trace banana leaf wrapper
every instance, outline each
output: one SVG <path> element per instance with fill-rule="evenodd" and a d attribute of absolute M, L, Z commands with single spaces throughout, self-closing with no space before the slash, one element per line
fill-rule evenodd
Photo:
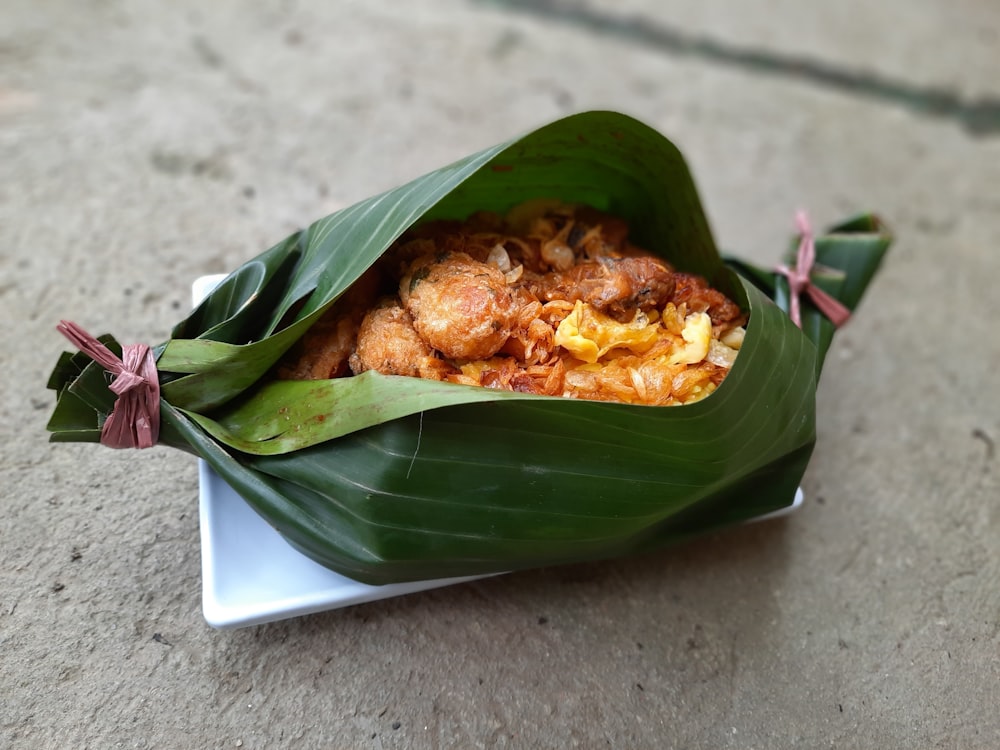
<path fill-rule="evenodd" d="M 154 350 L 161 387 L 160 443 L 191 452 L 205 460 L 296 549 L 333 570 L 370 584 L 492 573 L 639 553 L 791 505 L 815 444 L 815 388 L 834 325 L 805 300 L 801 330 L 788 319 L 789 284 L 773 271 L 719 255 L 689 169 L 677 147 L 655 130 L 619 112 L 588 112 L 563 119 L 469 157 L 319 220 L 236 269 Z M 683 270 L 701 275 L 750 313 L 744 343 L 730 372 L 714 394 L 685 406 L 653 407 L 545 397 L 367 372 L 359 376 L 321 381 L 277 381 L 268 374 L 284 353 L 408 228 L 423 220 L 465 217 L 478 210 L 504 211 L 534 197 L 586 204 L 627 220 L 632 241 Z M 891 240 L 877 217 L 863 214 L 818 236 L 812 282 L 852 309 L 859 303 Z M 53 441 L 96 441 L 114 401 L 104 369 L 81 353 L 63 353 L 49 381 L 59 398 L 48 426 Z M 107 335 L 100 339 L 118 354 L 120 345 Z"/>

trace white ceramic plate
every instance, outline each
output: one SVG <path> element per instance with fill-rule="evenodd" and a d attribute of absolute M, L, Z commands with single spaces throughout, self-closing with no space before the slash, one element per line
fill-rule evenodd
<path fill-rule="evenodd" d="M 442 579 L 378 586 L 367 585 L 338 574 L 314 562 L 294 549 L 204 462 L 200 460 L 200 525 L 201 531 L 204 617 L 211 626 L 222 629 L 249 626 L 401 595 L 469 580 L 476 577 Z M 800 488 L 791 506 L 754 520 L 761 520 L 789 513 L 802 503 L 803 495 Z"/>
<path fill-rule="evenodd" d="M 378 586 L 367 585 L 338 574 L 314 562 L 293 548 L 204 462 L 199 461 L 200 498 L 200 530 L 202 550 L 203 610 L 208 625 L 222 629 L 250 626 L 473 580 L 478 577 L 451 578 Z M 209 276 L 197 279 L 193 288 L 194 300 L 199 301 L 225 276 Z M 791 506 L 753 520 L 762 520 L 787 514 L 801 505 L 804 493 L 799 489 Z"/>

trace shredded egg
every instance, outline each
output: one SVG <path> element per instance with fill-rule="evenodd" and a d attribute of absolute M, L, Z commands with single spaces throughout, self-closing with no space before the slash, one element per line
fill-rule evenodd
<path fill-rule="evenodd" d="M 661 327 L 640 310 L 629 323 L 621 323 L 581 301 L 577 301 L 572 311 L 560 323 L 555 332 L 554 343 L 564 348 L 579 360 L 589 363 L 595 363 L 608 352 L 616 348 L 626 348 L 636 354 L 647 352 L 657 341 Z"/>

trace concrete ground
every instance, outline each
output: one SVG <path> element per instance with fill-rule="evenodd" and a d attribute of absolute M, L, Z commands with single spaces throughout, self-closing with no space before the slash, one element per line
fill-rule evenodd
<path fill-rule="evenodd" d="M 0 35 L 0 306 L 4 385 L 0 391 L 0 746 L 14 748 L 563 748 L 1000 748 L 1000 332 L 1000 260 L 1000 6 L 988 0 L 853 0 L 827 5 L 780 0 L 591 0 L 391 2 L 4 0 Z M 804 482 L 806 505 L 786 521 L 741 527 L 641 558 L 523 573 L 254 628 L 216 632 L 201 617 L 196 461 L 170 449 L 120 453 L 89 445 L 48 445 L 44 425 L 53 401 L 44 381 L 64 343 L 53 328 L 63 316 L 129 341 L 160 342 L 184 312 L 193 277 L 231 269 L 312 219 L 564 114 L 608 107 L 636 115 L 677 141 L 690 159 L 721 246 L 763 263 L 777 261 L 801 206 L 823 225 L 861 210 L 878 210 L 899 239 L 857 316 L 836 340 L 819 392 L 819 444 Z"/>

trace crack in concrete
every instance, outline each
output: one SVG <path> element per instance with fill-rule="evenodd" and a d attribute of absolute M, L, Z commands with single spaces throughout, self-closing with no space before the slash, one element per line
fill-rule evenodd
<path fill-rule="evenodd" d="M 968 100 L 951 87 L 921 85 L 872 72 L 857 71 L 808 57 L 730 44 L 707 36 L 692 34 L 637 14 L 627 16 L 617 15 L 563 0 L 470 0 L 475 3 L 495 5 L 505 9 L 577 27 L 598 35 L 622 38 L 674 56 L 698 58 L 723 67 L 729 67 L 756 74 L 797 81 L 905 109 L 919 116 L 942 118 L 956 122 L 970 134 L 979 137 L 1000 135 L 1000 97 L 988 96 Z"/>

